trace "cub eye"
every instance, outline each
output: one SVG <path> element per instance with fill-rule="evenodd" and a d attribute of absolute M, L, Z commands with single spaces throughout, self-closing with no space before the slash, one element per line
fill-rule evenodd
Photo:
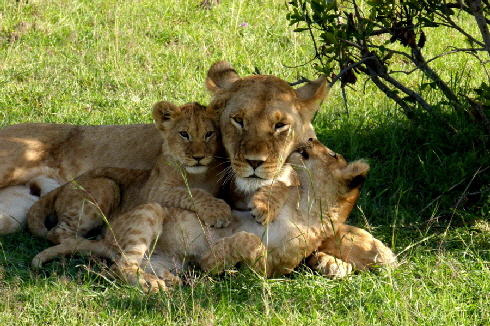
<path fill-rule="evenodd" d="M 307 160 L 309 159 L 309 155 L 306 151 L 305 149 L 301 149 L 297 152 L 299 152 L 299 154 L 301 154 L 303 158 Z"/>
<path fill-rule="evenodd" d="M 215 133 L 211 131 L 207 131 L 209 132 L 206 132 L 205 137 L 205 139 L 207 139 L 213 136 L 214 134 Z"/>
<path fill-rule="evenodd" d="M 185 139 L 189 140 L 189 134 L 187 132 L 183 131 L 179 132 L 180 136 Z"/>
<path fill-rule="evenodd" d="M 239 117 L 233 117 L 232 120 L 241 127 L 243 127 L 243 118 Z"/>

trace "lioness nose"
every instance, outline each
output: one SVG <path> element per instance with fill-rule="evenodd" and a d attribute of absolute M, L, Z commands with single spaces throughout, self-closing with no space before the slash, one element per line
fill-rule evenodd
<path fill-rule="evenodd" d="M 255 169 L 261 165 L 264 161 L 260 160 L 247 160 L 247 161 L 250 165 L 251 167 Z"/>

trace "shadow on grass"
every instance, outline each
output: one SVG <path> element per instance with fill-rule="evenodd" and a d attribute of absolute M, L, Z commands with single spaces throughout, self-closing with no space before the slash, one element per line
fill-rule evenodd
<path fill-rule="evenodd" d="M 366 158 L 372 167 L 365 183 L 359 203 L 365 216 L 374 225 L 406 226 L 412 224 L 422 224 L 427 223 L 444 227 L 449 223 L 457 226 L 464 224 L 469 220 L 488 219 L 490 206 L 490 151 L 489 136 L 485 135 L 481 126 L 458 116 L 446 116 L 458 132 L 443 129 L 429 119 L 421 118 L 418 125 L 414 126 L 400 117 L 391 120 L 375 117 L 376 125 L 367 126 L 361 122 L 345 119 L 339 123 L 330 123 L 328 115 L 318 115 L 315 122 L 319 139 L 331 149 L 340 153 L 348 160 Z M 361 215 L 358 210 L 353 218 L 360 222 Z"/>

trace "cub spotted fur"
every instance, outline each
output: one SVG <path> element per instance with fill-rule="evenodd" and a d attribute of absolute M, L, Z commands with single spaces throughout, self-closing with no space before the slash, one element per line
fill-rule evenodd
<path fill-rule="evenodd" d="M 222 200 L 212 196 L 219 192 L 221 172 L 224 168 L 222 163 L 214 157 L 220 152 L 219 130 L 217 124 L 217 112 L 195 103 L 188 104 L 178 107 L 168 102 L 163 101 L 154 105 L 153 112 L 156 127 L 161 133 L 163 140 L 163 150 L 152 170 L 141 170 L 105 167 L 92 170 L 75 179 L 71 182 L 51 192 L 33 205 L 29 212 L 28 219 L 29 230 L 35 235 L 45 237 L 54 243 L 59 243 L 65 238 L 74 238 L 74 234 L 83 237 L 91 229 L 104 225 L 104 221 L 101 216 L 105 216 L 110 220 L 133 209 L 139 205 L 150 202 L 187 209 L 194 212 L 207 224 L 219 227 L 227 225 L 231 214 L 230 207 Z M 57 217 L 56 225 L 48 231 L 45 225 L 46 218 L 54 213 Z"/>
<path fill-rule="evenodd" d="M 353 232 L 366 232 L 353 227 L 344 228 L 344 223 L 359 195 L 359 190 L 369 168 L 366 163 L 359 161 L 349 164 L 340 156 L 313 139 L 302 155 L 298 153 L 291 154 L 289 162 L 299 167 L 297 172 L 302 186 L 291 186 L 285 195 L 287 199 L 279 211 L 277 219 L 265 226 L 256 223 L 249 212 L 233 211 L 231 224 L 223 229 L 203 228 L 193 212 L 176 208 L 164 207 L 154 203 L 144 204 L 116 218 L 111 225 L 111 231 L 104 240 L 70 239 L 64 240 L 61 244 L 43 251 L 33 259 L 33 267 L 38 267 L 57 256 L 86 252 L 113 259 L 116 263 L 110 268 L 116 275 L 130 283 L 154 291 L 178 281 L 177 273 L 186 267 L 186 263 L 198 263 L 205 270 L 220 272 L 227 266 L 232 266 L 239 262 L 244 262 L 255 270 L 269 277 L 290 273 L 303 260 L 335 237 L 343 238 Z M 351 268 L 351 263 L 363 262 L 355 267 L 362 269 L 375 264 L 392 263 L 396 259 L 391 250 L 369 235 L 348 243 L 340 242 L 328 243 L 338 251 L 323 252 L 321 271 L 333 276 Z M 350 249 L 348 255 L 342 256 L 343 248 Z M 359 253 L 366 257 L 356 257 Z"/>

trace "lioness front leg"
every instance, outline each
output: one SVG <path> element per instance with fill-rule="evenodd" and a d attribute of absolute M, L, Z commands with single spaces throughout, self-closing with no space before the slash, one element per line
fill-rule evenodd
<path fill-rule="evenodd" d="M 353 226 L 345 225 L 340 225 L 334 235 L 324 240 L 318 250 L 318 252 L 322 252 L 328 255 L 332 255 L 347 263 L 352 264 L 354 269 L 359 270 L 363 270 L 382 265 L 392 266 L 396 264 L 396 257 L 393 252 L 380 241 L 376 239 L 368 232 L 362 229 Z M 315 265 L 315 260 L 314 256 L 310 262 Z"/>
<path fill-rule="evenodd" d="M 214 243 L 209 250 L 205 252 L 201 258 L 200 265 L 203 270 L 213 272 L 211 273 L 219 274 L 225 271 L 225 269 L 235 266 L 238 262 L 244 262 L 252 269 L 263 275 L 266 273 L 266 249 L 259 237 L 254 234 L 243 231 L 242 232 L 238 232 L 229 237 L 223 238 Z"/>
<path fill-rule="evenodd" d="M 287 197 L 288 187 L 284 182 L 278 181 L 272 185 L 261 187 L 253 196 L 248 206 L 251 211 L 251 214 L 259 224 L 266 225 L 275 220 L 279 212 Z"/>

